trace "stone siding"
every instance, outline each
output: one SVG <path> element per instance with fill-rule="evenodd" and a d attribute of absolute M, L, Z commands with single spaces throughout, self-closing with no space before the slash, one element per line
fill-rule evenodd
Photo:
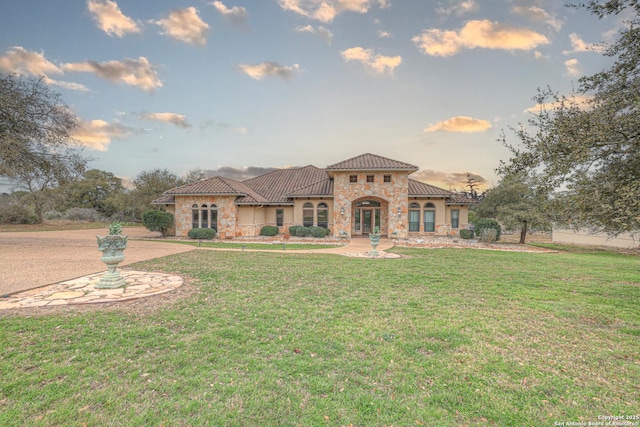
<path fill-rule="evenodd" d="M 386 208 L 381 213 L 381 233 L 391 236 L 400 237 L 406 237 L 408 213 L 407 209 L 408 191 L 408 176 L 406 172 L 347 172 L 334 172 L 334 201 L 333 214 L 334 224 L 333 235 L 339 238 L 341 230 L 352 236 L 353 231 L 352 227 L 354 220 L 353 201 L 365 199 L 378 200 L 382 203 L 381 210 L 386 204 Z M 391 183 L 382 182 L 384 175 L 391 175 Z M 350 175 L 357 175 L 358 183 L 350 183 Z M 374 183 L 366 182 L 366 175 L 374 175 Z"/>
<path fill-rule="evenodd" d="M 217 231 L 220 236 L 235 236 L 237 219 L 237 211 L 235 203 L 235 196 L 175 196 L 175 234 L 179 237 L 187 237 L 187 234 L 192 227 L 192 205 L 196 204 L 201 207 L 205 203 L 208 207 L 212 204 L 217 205 Z"/>

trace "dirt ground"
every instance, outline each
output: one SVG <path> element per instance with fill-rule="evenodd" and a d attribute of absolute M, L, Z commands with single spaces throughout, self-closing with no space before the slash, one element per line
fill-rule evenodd
<path fill-rule="evenodd" d="M 106 235 L 106 229 L 88 229 L 82 230 L 0 232 L 0 296 L 59 282 L 107 270 L 105 264 L 100 261 L 101 254 L 97 247 L 96 235 Z M 169 243 L 135 240 L 160 237 L 159 233 L 149 231 L 142 227 L 125 227 L 123 233 L 129 235 L 129 241 L 122 266 L 141 261 L 193 250 L 191 246 Z"/>

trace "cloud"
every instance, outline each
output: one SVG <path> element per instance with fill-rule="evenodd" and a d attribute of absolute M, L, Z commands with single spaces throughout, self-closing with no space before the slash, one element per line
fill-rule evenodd
<path fill-rule="evenodd" d="M 369 70 L 377 74 L 385 74 L 392 75 L 395 68 L 401 64 L 402 60 L 402 56 L 395 56 L 393 57 L 385 56 L 375 53 L 373 49 L 365 49 L 361 47 L 352 47 L 341 52 L 342 57 L 347 61 L 356 61 L 360 62 Z"/>
<path fill-rule="evenodd" d="M 88 0 L 87 7 L 100 29 L 109 35 L 114 35 L 121 38 L 128 33 L 139 33 L 141 30 L 134 20 L 124 15 L 120 10 L 116 2 L 108 0 L 103 1 L 99 0 Z"/>
<path fill-rule="evenodd" d="M 468 0 L 464 1 L 454 0 L 450 0 L 451 6 L 447 7 L 441 7 L 436 9 L 436 13 L 444 15 L 453 15 L 460 16 L 464 14 L 476 11 L 478 7 L 475 0 Z"/>
<path fill-rule="evenodd" d="M 543 35 L 532 30 L 513 27 L 503 24 L 486 20 L 473 20 L 467 22 L 459 32 L 448 30 L 434 29 L 424 30 L 421 35 L 413 37 L 412 40 L 423 53 L 433 56 L 452 56 L 464 48 L 470 49 L 479 48 L 511 50 L 531 50 L 542 44 L 548 44 L 549 40 Z"/>
<path fill-rule="evenodd" d="M 542 22 L 552 27 L 555 31 L 559 31 L 562 27 L 563 23 L 556 18 L 552 16 L 542 8 L 535 6 L 514 6 L 511 10 L 512 13 L 516 15 L 522 16 L 532 21 L 537 22 Z"/>
<path fill-rule="evenodd" d="M 327 43 L 331 44 L 333 37 L 333 33 L 328 29 L 322 26 L 319 26 L 316 28 L 311 25 L 304 26 L 300 26 L 295 29 L 298 32 L 306 32 L 317 35 L 324 39 Z"/>
<path fill-rule="evenodd" d="M 378 30 L 377 33 L 378 37 L 381 38 L 391 38 L 392 36 L 392 34 L 390 32 L 381 30 Z"/>
<path fill-rule="evenodd" d="M 237 67 L 238 71 L 245 73 L 250 77 L 256 80 L 261 80 L 266 76 L 271 76 L 280 77 L 284 79 L 288 79 L 294 76 L 299 71 L 299 65 L 295 64 L 291 66 L 284 66 L 274 62 L 263 62 L 263 63 L 255 65 L 242 64 Z"/>
<path fill-rule="evenodd" d="M 463 172 L 445 172 L 428 169 L 426 170 L 420 170 L 412 174 L 411 178 L 420 181 L 432 184 L 435 183 L 443 184 L 449 188 L 456 187 L 461 187 L 468 182 L 469 178 L 473 179 L 481 186 L 485 185 L 487 181 L 484 177 L 475 173 Z"/>
<path fill-rule="evenodd" d="M 82 91 L 89 91 L 83 84 L 61 81 L 53 79 L 48 75 L 52 74 L 57 75 L 64 74 L 64 70 L 46 59 L 42 53 L 28 51 L 19 46 L 14 46 L 8 50 L 4 56 L 0 56 L 0 70 L 21 74 L 29 74 L 37 76 L 42 76 L 47 84 L 59 86 L 68 89 Z"/>
<path fill-rule="evenodd" d="M 235 6 L 230 9 L 220 1 L 215 1 L 210 4 L 215 7 L 217 11 L 230 20 L 232 24 L 238 27 L 243 26 L 246 21 L 247 17 L 247 12 L 246 8 L 242 7 Z"/>
<path fill-rule="evenodd" d="M 146 91 L 152 91 L 162 86 L 162 82 L 158 77 L 155 67 L 144 57 L 140 57 L 137 59 L 126 59 L 122 61 L 110 61 L 104 62 L 88 61 L 77 63 L 68 63 L 63 65 L 64 71 L 79 72 L 89 72 L 94 74 L 103 79 L 113 82 L 118 82 L 137 87 Z"/>
<path fill-rule="evenodd" d="M 431 132 L 442 131 L 451 132 L 474 133 L 483 132 L 491 128 L 492 126 L 489 121 L 463 116 L 457 116 L 431 125 L 424 130 L 426 132 Z"/>
<path fill-rule="evenodd" d="M 0 57 L 0 69 L 21 74 L 29 74 L 46 76 L 50 74 L 63 74 L 63 70 L 56 65 L 45 59 L 44 54 L 35 52 L 28 51 L 19 46 L 14 46 L 7 51 L 6 55 Z"/>
<path fill-rule="evenodd" d="M 584 41 L 575 33 L 570 33 L 569 37 L 572 48 L 571 50 L 564 50 L 562 54 L 568 55 L 573 53 L 586 52 L 603 52 L 604 50 L 601 45 L 593 44 L 589 44 Z"/>
<path fill-rule="evenodd" d="M 198 10 L 194 7 L 189 7 L 185 9 L 177 9 L 172 11 L 167 18 L 151 22 L 162 27 L 163 31 L 162 33 L 182 42 L 202 46 L 206 45 L 207 38 L 209 27 L 198 15 Z"/>
<path fill-rule="evenodd" d="M 524 110 L 524 112 L 536 114 L 540 113 L 543 110 L 552 111 L 561 106 L 561 102 L 557 101 L 559 102 L 554 102 L 541 104 L 537 104 Z M 577 107 L 584 110 L 588 109 L 592 102 L 593 98 L 589 96 L 584 96 L 576 96 L 566 101 L 567 105 L 572 101 L 576 103 Z"/>
<path fill-rule="evenodd" d="M 239 181 L 243 181 L 252 178 L 281 169 L 279 168 L 270 168 L 250 166 L 240 167 L 223 166 L 216 169 L 211 169 L 203 171 L 207 177 L 221 176 Z"/>
<path fill-rule="evenodd" d="M 166 112 L 164 113 L 142 113 L 139 117 L 144 120 L 157 121 L 172 124 L 182 128 L 190 128 L 191 126 L 187 121 L 185 116 L 180 114 Z"/>
<path fill-rule="evenodd" d="M 575 59 L 570 59 L 564 62 L 564 64 L 566 68 L 566 72 L 568 76 L 575 77 L 581 75 L 581 70 L 579 65 L 580 65 L 578 60 L 574 58 Z"/>
<path fill-rule="evenodd" d="M 375 4 L 382 8 L 386 8 L 390 6 L 387 0 L 277 0 L 283 10 L 290 11 L 306 17 L 312 19 L 327 23 L 330 22 L 339 14 L 346 11 L 361 13 L 367 13 L 371 7 Z"/>
<path fill-rule="evenodd" d="M 73 132 L 72 137 L 84 146 L 99 151 L 106 151 L 108 146 L 113 138 L 123 138 L 128 136 L 131 132 L 129 129 L 117 123 L 111 123 L 101 120 L 93 120 L 87 121 L 83 120 L 79 120 L 78 125 Z"/>

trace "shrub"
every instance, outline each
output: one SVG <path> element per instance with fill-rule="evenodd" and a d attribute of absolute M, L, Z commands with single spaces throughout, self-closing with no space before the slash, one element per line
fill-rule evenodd
<path fill-rule="evenodd" d="M 310 235 L 317 238 L 323 238 L 325 237 L 327 233 L 325 228 L 316 226 L 313 226 L 309 228 Z"/>
<path fill-rule="evenodd" d="M 483 231 L 488 228 L 496 231 L 495 241 L 499 240 L 501 235 L 501 226 L 497 221 L 490 219 L 485 218 L 481 218 L 476 220 L 474 224 L 475 228 L 475 233 L 479 238 Z"/>
<path fill-rule="evenodd" d="M 279 231 L 278 227 L 274 226 L 266 225 L 268 226 L 263 226 L 260 232 L 261 237 L 262 236 L 273 236 L 278 235 Z"/>
<path fill-rule="evenodd" d="M 295 236 L 296 234 L 297 229 L 301 226 L 298 225 L 293 225 L 289 227 L 289 233 L 291 236 Z"/>
<path fill-rule="evenodd" d="M 328 228 L 326 228 L 325 231 L 325 235 L 329 235 L 331 234 L 331 230 Z"/>
<path fill-rule="evenodd" d="M 310 229 L 307 227 L 302 226 L 298 226 L 296 230 L 294 231 L 296 231 L 295 235 L 298 237 L 306 237 L 310 235 Z"/>
<path fill-rule="evenodd" d="M 63 217 L 68 220 L 75 221 L 100 222 L 106 220 L 96 209 L 90 208 L 82 208 L 74 207 L 65 211 Z"/>
<path fill-rule="evenodd" d="M 478 240 L 482 242 L 489 243 L 491 243 L 497 240 L 497 233 L 496 229 L 492 228 L 485 228 L 481 230 L 481 231 L 478 235 Z"/>
<path fill-rule="evenodd" d="M 39 218 L 33 211 L 26 206 L 19 204 L 12 203 L 10 204 L 0 204 L 0 224 L 35 224 L 39 223 Z"/>
<path fill-rule="evenodd" d="M 460 237 L 464 239 L 472 239 L 474 236 L 474 232 L 471 230 L 465 229 L 461 229 L 460 232 Z"/>
<path fill-rule="evenodd" d="M 163 237 L 165 237 L 172 226 L 174 221 L 173 215 L 165 211 L 159 210 L 148 210 L 142 214 L 142 224 L 150 231 L 157 231 L 161 232 Z"/>
<path fill-rule="evenodd" d="M 211 240 L 215 237 L 216 233 L 216 229 L 202 228 L 193 228 L 188 233 L 188 237 L 192 239 L 205 240 Z"/>
<path fill-rule="evenodd" d="M 45 219 L 50 220 L 62 219 L 63 218 L 63 214 L 60 212 L 56 210 L 52 210 L 44 213 L 43 216 Z"/>

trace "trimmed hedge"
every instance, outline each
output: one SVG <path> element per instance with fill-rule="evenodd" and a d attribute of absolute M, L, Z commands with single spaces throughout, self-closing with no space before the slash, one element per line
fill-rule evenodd
<path fill-rule="evenodd" d="M 295 236 L 296 234 L 297 229 L 301 226 L 298 225 L 293 225 L 289 227 L 289 233 L 291 236 Z"/>
<path fill-rule="evenodd" d="M 266 225 L 268 226 L 263 226 L 260 232 L 261 237 L 262 236 L 273 236 L 278 235 L 279 231 L 278 227 L 274 226 Z"/>
<path fill-rule="evenodd" d="M 475 228 L 475 234 L 479 237 L 486 233 L 483 231 L 486 229 L 492 229 L 496 230 L 496 234 L 495 239 L 497 242 L 500 238 L 501 234 L 501 228 L 500 224 L 496 221 L 492 219 L 481 218 L 476 220 L 474 224 Z"/>
<path fill-rule="evenodd" d="M 298 226 L 295 231 L 295 236 L 300 237 L 306 237 L 310 235 L 310 229 L 307 227 L 302 226 Z"/>
<path fill-rule="evenodd" d="M 327 234 L 327 229 L 317 226 L 313 226 L 309 228 L 310 235 L 317 238 L 324 238 Z"/>
<path fill-rule="evenodd" d="M 164 238 L 173 224 L 174 220 L 174 216 L 172 214 L 165 211 L 157 210 L 150 210 L 142 213 L 142 225 L 150 231 L 157 231 L 161 232 Z"/>
<path fill-rule="evenodd" d="M 474 232 L 471 230 L 465 229 L 461 229 L 460 232 L 460 237 L 464 239 L 472 239 L 474 236 Z"/>
<path fill-rule="evenodd" d="M 216 229 L 204 228 L 193 228 L 188 233 L 188 237 L 192 239 L 207 240 L 211 240 L 215 237 L 216 233 Z"/>

